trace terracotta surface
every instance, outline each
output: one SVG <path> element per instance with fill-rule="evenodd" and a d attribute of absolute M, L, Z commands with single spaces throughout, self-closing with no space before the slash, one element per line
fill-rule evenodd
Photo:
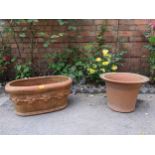
<path fill-rule="evenodd" d="M 67 105 L 67 98 L 70 93 L 70 89 L 72 82 L 71 78 L 64 76 L 47 76 L 43 77 L 32 77 L 34 78 L 16 80 L 9 82 L 5 87 L 6 92 L 8 92 L 15 106 L 16 112 L 16 114 L 24 116 L 27 115 L 32 115 L 44 113 L 59 110 L 65 108 Z"/>
<path fill-rule="evenodd" d="M 106 86 L 106 90 L 108 101 L 108 106 L 112 109 L 116 111 L 123 112 L 131 112 L 135 110 L 135 106 L 138 93 L 140 88 L 144 83 L 149 81 L 149 78 L 146 77 L 138 74 L 130 73 L 105 73 L 100 76 L 104 81 L 105 79 Z"/>

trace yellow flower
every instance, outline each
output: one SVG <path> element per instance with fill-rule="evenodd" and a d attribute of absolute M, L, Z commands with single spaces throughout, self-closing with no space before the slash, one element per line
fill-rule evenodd
<path fill-rule="evenodd" d="M 109 63 L 109 61 L 106 61 L 102 62 L 102 65 L 107 66 Z"/>
<path fill-rule="evenodd" d="M 115 65 L 114 66 L 113 64 L 111 69 L 114 71 L 118 69 L 119 68 Z"/>
<path fill-rule="evenodd" d="M 95 69 L 92 68 L 88 68 L 89 75 L 90 74 L 94 74 L 96 72 Z"/>
<path fill-rule="evenodd" d="M 103 60 L 99 57 L 97 58 L 96 59 L 97 62 L 99 62 Z"/>
<path fill-rule="evenodd" d="M 107 49 L 103 49 L 102 52 L 103 56 L 107 56 L 109 52 L 109 50 Z"/>

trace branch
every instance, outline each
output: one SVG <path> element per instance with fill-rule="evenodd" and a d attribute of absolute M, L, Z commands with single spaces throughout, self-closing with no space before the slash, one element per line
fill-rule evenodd
<path fill-rule="evenodd" d="M 15 31 L 14 27 L 13 26 L 10 22 L 9 20 L 6 20 L 13 32 L 13 37 L 15 42 L 17 46 L 19 57 L 22 58 L 20 48 L 16 38 Z"/>

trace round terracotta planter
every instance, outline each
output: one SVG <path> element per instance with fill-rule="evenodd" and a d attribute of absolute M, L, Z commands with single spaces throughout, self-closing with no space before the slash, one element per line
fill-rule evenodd
<path fill-rule="evenodd" d="M 142 85 L 143 84 L 149 81 L 149 78 L 146 77 L 138 74 L 132 73 L 106 73 L 99 76 L 105 81 L 106 85 L 106 90 L 108 101 L 108 106 L 112 109 L 119 112 L 131 112 L 135 110 L 135 106 L 137 97 L 139 92 L 139 90 Z"/>
<path fill-rule="evenodd" d="M 62 109 L 66 107 L 67 105 L 67 98 L 70 93 L 70 88 L 72 83 L 72 79 L 68 77 L 64 76 L 46 76 L 42 77 L 36 77 L 25 79 L 15 80 L 8 83 L 5 87 L 6 92 L 8 92 L 15 106 L 16 112 L 16 114 L 24 116 L 29 115 L 41 114 L 42 113 L 50 112 Z"/>

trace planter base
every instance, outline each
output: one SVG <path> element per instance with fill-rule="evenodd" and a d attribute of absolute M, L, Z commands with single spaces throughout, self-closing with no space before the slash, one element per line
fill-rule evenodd
<path fill-rule="evenodd" d="M 33 112 L 28 112 L 24 113 L 18 112 L 16 111 L 15 113 L 20 116 L 29 116 L 42 114 L 56 111 L 61 110 L 67 107 L 67 103 L 66 105 L 64 105 L 60 107 L 50 109 L 46 110 L 42 110 Z"/>
<path fill-rule="evenodd" d="M 108 102 L 108 106 L 111 110 L 122 113 L 127 113 L 134 112 L 135 111 L 135 107 L 131 109 L 123 109 L 116 106 L 112 106 L 112 104 Z"/>

